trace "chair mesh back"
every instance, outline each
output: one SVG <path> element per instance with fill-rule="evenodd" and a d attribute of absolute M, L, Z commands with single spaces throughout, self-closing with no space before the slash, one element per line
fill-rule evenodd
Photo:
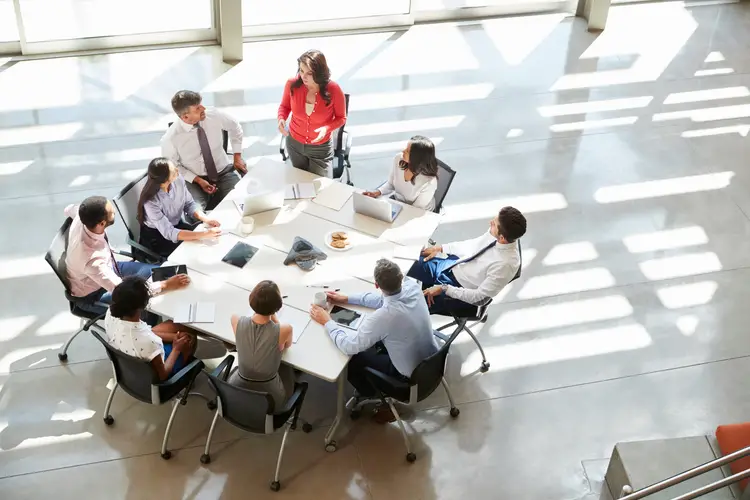
<path fill-rule="evenodd" d="M 344 134 L 346 123 L 334 131 L 331 136 L 334 147 L 334 154 L 338 153 L 342 151 L 345 137 Z M 348 118 L 349 103 L 350 94 L 345 94 L 345 105 L 347 116 Z"/>
<path fill-rule="evenodd" d="M 515 275 L 510 281 L 511 282 L 517 279 L 521 276 L 523 259 L 522 258 L 522 248 L 520 238 L 517 242 L 517 244 L 519 255 L 519 267 L 517 272 Z"/>
<path fill-rule="evenodd" d="M 264 434 L 265 430 L 266 415 L 273 412 L 273 399 L 266 393 L 257 392 L 235 386 L 216 377 L 210 376 L 221 402 L 222 414 L 224 419 L 236 426 L 249 432 Z"/>
<path fill-rule="evenodd" d="M 138 242 L 140 235 L 140 224 L 137 219 L 137 208 L 141 193 L 147 180 L 147 173 L 144 173 L 142 176 L 128 184 L 113 201 L 118 212 L 125 225 L 129 235 L 133 241 Z"/>
<path fill-rule="evenodd" d="M 97 333 L 92 331 L 92 333 L 105 347 L 107 354 L 113 365 L 116 378 L 120 388 L 133 397 L 146 403 L 152 404 L 151 387 L 152 383 L 157 383 L 156 374 L 149 362 L 144 360 L 133 357 L 121 352 L 113 347 Z"/>
<path fill-rule="evenodd" d="M 69 232 L 73 219 L 68 217 L 59 230 L 52 242 L 45 255 L 45 260 L 53 270 L 64 286 L 66 291 L 70 292 L 70 285 L 67 275 L 67 271 L 65 263 L 66 253 L 68 242 Z"/>
<path fill-rule="evenodd" d="M 415 369 L 411 377 L 411 383 L 417 385 L 418 391 L 418 400 L 421 401 L 429 396 L 440 384 L 444 373 L 447 356 L 450 344 L 446 343 L 434 354 L 420 363 Z"/>
<path fill-rule="evenodd" d="M 439 159 L 438 161 L 438 185 L 434 196 L 435 200 L 435 205 L 434 212 L 439 213 L 442 207 L 445 198 L 456 174 L 456 172 Z"/>

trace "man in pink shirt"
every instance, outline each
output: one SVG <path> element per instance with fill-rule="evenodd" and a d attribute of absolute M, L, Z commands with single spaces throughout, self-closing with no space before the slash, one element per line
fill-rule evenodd
<path fill-rule="evenodd" d="M 80 299 L 78 306 L 91 312 L 100 313 L 105 311 L 95 302 L 111 303 L 111 293 L 124 277 L 136 275 L 148 280 L 155 265 L 134 261 L 116 261 L 105 231 L 107 227 L 113 225 L 115 220 L 114 207 L 104 196 L 92 196 L 87 198 L 79 205 L 70 205 L 65 210 L 65 214 L 73 219 L 70 229 L 65 261 L 71 294 Z M 189 283 L 188 275 L 178 275 L 161 282 L 149 282 L 153 294 L 183 287 Z"/>

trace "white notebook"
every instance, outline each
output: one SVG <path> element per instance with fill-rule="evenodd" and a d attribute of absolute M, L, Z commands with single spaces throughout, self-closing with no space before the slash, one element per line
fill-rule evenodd
<path fill-rule="evenodd" d="M 297 343 L 304 331 L 307 327 L 311 320 L 310 319 L 309 313 L 285 306 L 277 313 L 277 318 L 279 319 L 279 323 L 284 324 L 284 323 L 292 325 L 293 330 L 293 343 Z"/>
<path fill-rule="evenodd" d="M 415 261 L 419 259 L 423 247 L 420 245 L 409 245 L 405 246 L 399 245 L 395 245 L 394 250 L 393 257 L 397 259 L 411 260 Z"/>
<path fill-rule="evenodd" d="M 313 202 L 331 209 L 338 211 L 345 205 L 354 192 L 353 188 L 342 183 L 333 181 L 323 188 L 314 199 Z"/>
<path fill-rule="evenodd" d="M 194 303 L 190 303 L 180 304 L 177 308 L 173 320 L 176 323 L 181 323 L 185 324 L 190 323 L 213 323 L 215 315 L 215 303 L 209 302 L 196 302 Z"/>
<path fill-rule="evenodd" d="M 314 184 L 311 182 L 307 183 L 303 183 L 287 184 L 285 190 L 285 199 L 307 199 L 316 197 L 316 192 Z"/>

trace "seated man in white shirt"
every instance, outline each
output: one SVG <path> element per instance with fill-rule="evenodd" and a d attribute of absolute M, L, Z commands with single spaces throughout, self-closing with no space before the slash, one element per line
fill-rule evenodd
<path fill-rule="evenodd" d="M 408 275 L 422 282 L 422 286 L 431 314 L 437 314 L 462 317 L 470 316 L 475 313 L 476 307 L 489 304 L 493 299 L 515 276 L 521 265 L 517 240 L 525 234 L 527 226 L 526 220 L 522 213 L 513 207 L 503 207 L 497 216 L 490 221 L 490 228 L 488 232 L 477 238 L 460 242 L 434 246 L 423 249 L 421 258 L 409 270 Z M 437 258 L 440 253 L 448 254 L 447 258 Z"/>
<path fill-rule="evenodd" d="M 114 208 L 111 202 L 102 196 L 92 196 L 87 198 L 79 205 L 69 205 L 65 210 L 65 215 L 74 219 L 69 230 L 65 262 L 71 295 L 79 299 L 76 304 L 82 309 L 98 314 L 104 313 L 106 309 L 96 303 L 107 304 L 111 302 L 111 293 L 125 276 L 140 276 L 148 280 L 155 265 L 132 261 L 116 261 L 105 230 L 115 222 Z M 186 286 L 189 282 L 187 275 L 178 275 L 161 282 L 150 283 L 153 294 Z"/>
<path fill-rule="evenodd" d="M 174 162 L 187 183 L 187 187 L 193 198 L 204 211 L 214 208 L 234 187 L 239 180 L 238 172 L 243 176 L 248 170 L 242 156 L 243 128 L 236 119 L 213 108 L 208 109 L 202 105 L 202 98 L 199 93 L 187 90 L 180 90 L 174 95 L 171 102 L 173 110 L 179 118 L 169 128 L 161 140 L 162 156 Z M 227 130 L 233 153 L 233 162 L 229 163 L 226 153 L 223 148 L 223 130 Z"/>
<path fill-rule="evenodd" d="M 375 292 L 347 295 L 327 291 L 328 300 L 333 303 L 359 305 L 375 309 L 372 313 L 367 314 L 356 331 L 341 327 L 333 321 L 326 310 L 316 305 L 311 306 L 310 315 L 313 320 L 325 326 L 332 340 L 342 352 L 352 357 L 348 365 L 348 380 L 355 387 L 358 396 L 367 398 L 375 396 L 375 391 L 366 376 L 366 368 L 371 367 L 385 374 L 406 382 L 418 364 L 438 350 L 428 312 L 419 283 L 404 277 L 398 265 L 385 259 L 380 259 L 377 263 L 374 272 L 376 286 L 382 293 Z M 380 422 L 392 421 L 393 417 L 389 407 L 383 405 L 376 416 Z"/>

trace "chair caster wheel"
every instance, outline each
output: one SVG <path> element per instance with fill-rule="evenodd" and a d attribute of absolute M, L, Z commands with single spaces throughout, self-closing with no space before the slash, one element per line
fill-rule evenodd
<path fill-rule="evenodd" d="M 460 413 L 460 411 L 459 409 L 454 407 L 450 409 L 450 416 L 454 418 L 458 417 Z"/>
<path fill-rule="evenodd" d="M 162 458 L 165 460 L 169 460 L 171 457 L 172 456 L 171 451 L 168 450 L 161 454 L 161 458 Z"/>
<path fill-rule="evenodd" d="M 415 454 L 410 452 L 411 453 L 407 453 L 406 458 L 406 460 L 410 463 L 411 463 L 415 462 L 417 457 L 416 456 Z"/>
<path fill-rule="evenodd" d="M 200 458 L 200 462 L 203 464 L 209 464 L 211 461 L 210 455 L 206 454 L 202 454 Z"/>
<path fill-rule="evenodd" d="M 217 406 L 217 402 L 214 400 L 207 402 L 207 408 L 212 411 L 216 410 Z"/>
<path fill-rule="evenodd" d="M 184 406 L 187 404 L 187 398 L 184 398 L 180 400 L 180 404 Z"/>
<path fill-rule="evenodd" d="M 489 362 L 483 361 L 480 368 L 480 372 L 485 373 L 489 370 L 490 366 Z"/>
<path fill-rule="evenodd" d="M 328 443 L 327 443 L 325 447 L 325 450 L 330 453 L 332 453 L 336 451 L 337 449 L 337 445 L 336 441 L 332 441 Z"/>
<path fill-rule="evenodd" d="M 58 359 L 62 362 L 68 361 L 67 360 L 68 357 L 67 353 L 58 353 Z"/>
<path fill-rule="evenodd" d="M 103 418 L 104 423 L 109 426 L 110 426 L 114 423 L 114 419 L 111 415 Z"/>
<path fill-rule="evenodd" d="M 353 420 L 358 420 L 361 416 L 361 410 L 351 410 L 350 413 L 350 419 Z"/>
<path fill-rule="evenodd" d="M 488 319 L 488 314 L 485 314 L 480 320 L 481 323 L 486 323 Z"/>
<path fill-rule="evenodd" d="M 279 481 L 274 481 L 270 483 L 270 488 L 272 491 L 277 492 L 279 491 L 281 486 Z"/>
<path fill-rule="evenodd" d="M 308 433 L 312 431 L 313 430 L 313 426 L 310 423 L 306 422 L 302 424 L 302 429 L 304 433 Z"/>

